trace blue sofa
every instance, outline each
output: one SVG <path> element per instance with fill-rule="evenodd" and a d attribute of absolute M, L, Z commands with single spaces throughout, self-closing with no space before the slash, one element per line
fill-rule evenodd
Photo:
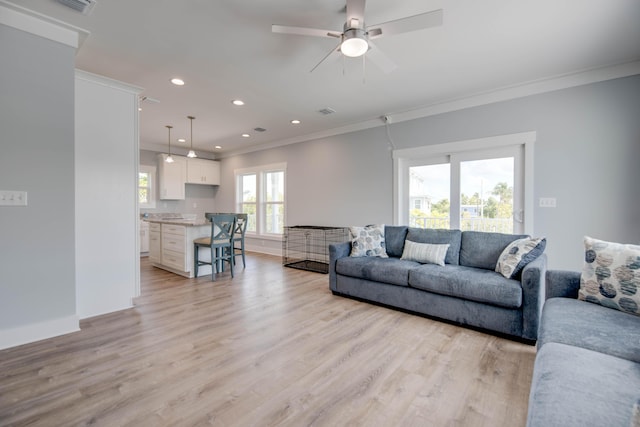
<path fill-rule="evenodd" d="M 580 272 L 549 270 L 546 274 L 546 300 L 542 313 L 536 358 L 529 400 L 527 427 L 636 426 L 640 424 L 640 317 L 577 299 L 580 282 Z"/>
<path fill-rule="evenodd" d="M 539 318 L 544 297 L 544 282 L 547 257 L 543 254 L 525 266 L 520 275 L 515 279 L 508 279 L 493 270 L 501 253 L 511 242 L 525 236 L 508 234 L 453 230 L 420 229 L 404 226 L 385 226 L 385 239 L 387 258 L 373 257 L 350 257 L 351 242 L 329 245 L 329 278 L 331 291 L 335 294 L 364 300 L 510 336 L 530 343 L 537 339 Z M 420 263 L 401 259 L 405 239 L 420 243 L 449 244 L 444 266 Z"/>

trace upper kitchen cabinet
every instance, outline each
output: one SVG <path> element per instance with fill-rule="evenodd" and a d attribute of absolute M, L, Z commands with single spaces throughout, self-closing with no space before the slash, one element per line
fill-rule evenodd
<path fill-rule="evenodd" d="M 187 166 L 186 157 L 171 155 L 175 162 L 169 163 L 166 162 L 167 154 L 158 154 L 159 193 L 159 198 L 163 200 L 185 200 L 185 183 L 187 180 Z"/>
<path fill-rule="evenodd" d="M 218 161 L 207 160 L 196 158 L 187 158 L 187 183 L 191 184 L 214 185 L 220 185 L 220 166 Z"/>

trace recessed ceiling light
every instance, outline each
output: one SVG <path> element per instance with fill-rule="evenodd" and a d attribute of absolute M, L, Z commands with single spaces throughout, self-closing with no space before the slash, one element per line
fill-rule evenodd
<path fill-rule="evenodd" d="M 292 120 L 291 119 L 291 124 L 300 124 L 301 122 L 300 120 L 296 119 Z"/>
<path fill-rule="evenodd" d="M 242 100 L 236 99 L 237 100 L 232 100 L 232 104 L 238 106 L 243 106 L 245 104 Z"/>
<path fill-rule="evenodd" d="M 140 107 L 138 107 L 138 111 L 142 111 L 142 108 Z"/>
<path fill-rule="evenodd" d="M 250 134 L 246 133 L 242 134 L 241 136 L 245 138 L 249 138 L 250 136 Z"/>
<path fill-rule="evenodd" d="M 185 138 L 180 138 L 176 141 L 183 143 L 187 141 L 186 140 Z"/>
<path fill-rule="evenodd" d="M 185 84 L 185 83 L 182 79 L 178 78 L 172 78 L 171 80 L 171 84 L 172 83 L 175 85 L 181 86 Z"/>
<path fill-rule="evenodd" d="M 222 149 L 222 146 L 217 145 L 213 148 L 218 149 Z"/>

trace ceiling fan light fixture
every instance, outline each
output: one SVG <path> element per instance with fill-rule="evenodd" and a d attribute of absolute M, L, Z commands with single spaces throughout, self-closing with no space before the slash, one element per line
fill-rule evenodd
<path fill-rule="evenodd" d="M 343 35 L 343 40 L 340 47 L 341 52 L 346 56 L 351 57 L 359 57 L 366 53 L 369 47 L 365 31 L 361 29 L 354 28 L 346 30 Z"/>

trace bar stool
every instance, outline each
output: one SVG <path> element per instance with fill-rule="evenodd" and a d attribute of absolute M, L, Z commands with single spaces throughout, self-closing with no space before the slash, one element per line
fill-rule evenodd
<path fill-rule="evenodd" d="M 215 281 L 215 276 L 217 272 L 222 272 L 225 260 L 229 265 L 232 279 L 234 276 L 234 251 L 233 247 L 234 235 L 236 228 L 236 215 L 210 214 L 208 213 L 204 215 L 212 223 L 211 228 L 211 236 L 200 238 L 194 240 L 194 276 L 198 278 L 198 267 L 201 265 L 211 265 L 212 273 L 212 281 Z M 200 261 L 198 255 L 200 247 L 208 247 L 211 251 L 211 262 Z"/>
<path fill-rule="evenodd" d="M 237 219 L 236 224 L 235 235 L 233 241 L 233 250 L 234 264 L 235 262 L 235 257 L 242 256 L 243 268 L 246 268 L 245 253 L 245 236 L 248 220 L 248 214 L 244 213 L 239 213 L 235 215 Z"/>

